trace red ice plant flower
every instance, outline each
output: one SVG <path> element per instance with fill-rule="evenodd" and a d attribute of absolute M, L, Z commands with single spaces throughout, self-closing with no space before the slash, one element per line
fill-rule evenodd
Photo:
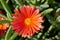
<path fill-rule="evenodd" d="M 8 24 L 0 24 L 0 37 L 4 35 L 5 34 L 8 27 Z"/>
<path fill-rule="evenodd" d="M 5 34 L 7 29 L 9 26 L 7 23 L 3 23 L 2 25 L 0 22 L 0 37 L 4 35 Z M 0 16 L 0 20 L 6 20 L 6 19 Z"/>
<path fill-rule="evenodd" d="M 13 17 L 14 21 L 12 23 L 12 27 L 14 31 L 20 35 L 22 35 L 22 37 L 32 36 L 35 32 L 36 33 L 42 29 L 43 29 L 42 22 L 43 22 L 43 18 L 42 14 L 39 14 L 39 11 L 41 10 L 37 9 L 36 11 L 36 7 L 32 6 L 27 6 L 25 5 L 19 8 L 19 10 L 17 9 L 14 10 L 15 14 L 13 14 Z"/>

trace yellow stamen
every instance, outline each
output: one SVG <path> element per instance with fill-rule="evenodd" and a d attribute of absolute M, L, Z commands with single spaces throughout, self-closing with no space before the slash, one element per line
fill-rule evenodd
<path fill-rule="evenodd" d="M 25 24 L 28 25 L 30 25 L 31 21 L 31 19 L 30 18 L 26 18 L 25 20 Z"/>

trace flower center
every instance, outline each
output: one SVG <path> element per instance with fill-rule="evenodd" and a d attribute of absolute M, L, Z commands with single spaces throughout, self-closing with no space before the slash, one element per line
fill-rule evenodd
<path fill-rule="evenodd" d="M 31 19 L 30 18 L 26 18 L 25 20 L 25 24 L 28 25 L 30 25 L 31 21 Z"/>

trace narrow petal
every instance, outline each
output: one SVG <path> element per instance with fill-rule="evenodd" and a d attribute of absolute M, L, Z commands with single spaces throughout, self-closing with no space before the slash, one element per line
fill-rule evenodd
<path fill-rule="evenodd" d="M 26 37 L 27 35 L 27 31 L 28 31 L 26 27 L 22 34 L 22 37 Z"/>
<path fill-rule="evenodd" d="M 20 11 L 22 15 L 26 17 L 27 16 L 26 12 L 27 14 L 26 9 L 26 7 L 24 6 L 20 8 Z"/>
<path fill-rule="evenodd" d="M 16 15 L 21 16 L 20 12 L 17 10 L 19 9 L 15 9 L 14 11 Z"/>
<path fill-rule="evenodd" d="M 36 9 L 32 15 L 32 17 L 38 14 L 40 10 L 38 8 L 37 11 Z"/>
<path fill-rule="evenodd" d="M 31 24 L 32 34 L 34 34 L 36 32 L 34 28 L 33 28 Z"/>
<path fill-rule="evenodd" d="M 33 35 L 32 32 L 31 26 L 28 27 L 29 32 L 28 30 L 28 35 L 31 36 Z"/>
<path fill-rule="evenodd" d="M 38 14 L 38 15 L 31 17 L 34 19 L 38 18 L 42 16 L 42 14 Z"/>
<path fill-rule="evenodd" d="M 26 29 L 24 28 L 20 31 L 19 35 L 22 35 L 23 31 Z"/>
<path fill-rule="evenodd" d="M 36 30 L 40 30 L 40 28 L 38 26 L 34 25 L 33 26 Z"/>
<path fill-rule="evenodd" d="M 37 17 L 37 21 L 44 22 L 43 19 L 43 17 L 39 17 L 38 19 Z"/>
<path fill-rule="evenodd" d="M 33 13 L 36 9 L 36 7 L 34 6 L 32 7 L 31 8 L 31 16 Z"/>
<path fill-rule="evenodd" d="M 26 10 L 28 17 L 30 17 L 31 13 L 31 8 L 32 7 L 28 6 L 27 5 Z"/>

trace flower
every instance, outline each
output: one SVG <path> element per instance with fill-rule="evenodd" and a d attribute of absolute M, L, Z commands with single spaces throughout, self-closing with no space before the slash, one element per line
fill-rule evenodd
<path fill-rule="evenodd" d="M 42 22 L 43 22 L 43 18 L 42 14 L 39 14 L 39 11 L 41 10 L 37 9 L 37 11 L 35 6 L 30 6 L 26 5 L 28 6 L 25 5 L 21 7 L 18 9 L 20 10 L 16 9 L 14 10 L 15 14 L 13 14 L 13 19 L 15 20 L 11 23 L 12 25 L 13 30 L 20 35 L 22 35 L 22 37 L 32 36 L 32 35 L 36 33 L 40 30 L 43 29 Z"/>
<path fill-rule="evenodd" d="M 0 24 L 0 30 L 4 30 L 8 27 L 7 24 Z"/>
<path fill-rule="evenodd" d="M 0 37 L 4 35 L 6 33 L 7 29 L 9 26 L 7 23 L 3 23 L 1 24 L 0 22 Z M 6 20 L 6 19 L 0 16 L 0 20 Z"/>
<path fill-rule="evenodd" d="M 8 27 L 8 24 L 0 24 L 0 37 L 4 35 L 5 34 Z"/>

